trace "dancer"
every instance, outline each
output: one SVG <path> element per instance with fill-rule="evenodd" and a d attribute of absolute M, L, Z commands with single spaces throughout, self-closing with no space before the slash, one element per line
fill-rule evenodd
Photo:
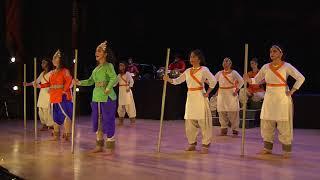
<path fill-rule="evenodd" d="M 53 57 L 52 62 L 55 68 L 50 73 L 49 81 L 46 83 L 38 85 L 41 88 L 49 88 L 52 116 L 54 121 L 54 136 L 53 140 L 55 141 L 59 140 L 60 136 L 60 126 L 64 124 L 64 133 L 63 138 L 67 141 L 69 141 L 71 136 L 71 128 L 72 108 L 73 106 L 70 86 L 72 82 L 72 77 L 68 69 L 64 67 L 61 51 L 57 50 Z"/>
<path fill-rule="evenodd" d="M 264 65 L 259 72 L 254 78 L 250 78 L 248 74 L 244 74 L 244 79 L 251 84 L 258 84 L 264 79 L 266 83 L 266 92 L 263 103 L 260 117 L 261 119 L 261 133 L 264 143 L 264 148 L 259 154 L 271 154 L 272 152 L 275 132 L 276 127 L 279 132 L 278 140 L 282 143 L 283 157 L 288 159 L 291 155 L 292 148 L 293 130 L 293 105 L 291 96 L 294 92 L 300 88 L 306 78 L 294 67 L 290 64 L 284 61 L 283 50 L 277 45 L 273 45 L 270 49 L 270 58 L 272 62 Z M 296 81 L 291 90 L 288 87 L 287 82 L 287 78 L 290 74 Z"/>
<path fill-rule="evenodd" d="M 265 92 L 264 87 L 261 85 L 263 84 L 249 84 L 247 91 L 248 92 L 244 92 L 244 90 L 242 87 L 239 93 L 239 98 L 241 103 L 243 103 L 245 98 L 248 100 L 249 98 L 254 102 L 258 102 L 263 100 Z M 250 62 L 250 64 L 252 71 L 249 71 L 248 74 L 250 78 L 254 78 L 259 71 L 257 58 L 252 58 Z"/>
<path fill-rule="evenodd" d="M 217 111 L 219 115 L 219 120 L 221 127 L 221 134 L 219 135 L 225 136 L 227 135 L 229 122 L 231 123 L 231 127 L 233 135 L 237 136 L 239 132 L 238 130 L 239 126 L 239 109 L 240 111 L 238 93 L 239 89 L 243 86 L 244 82 L 242 78 L 237 71 L 232 69 L 232 62 L 230 58 L 224 58 L 223 62 L 223 66 L 224 70 L 218 72 L 215 76 L 219 84 L 219 89 L 217 93 Z"/>
<path fill-rule="evenodd" d="M 120 62 L 119 65 L 119 73 L 117 79 L 117 85 L 119 82 L 119 95 L 118 106 L 119 124 L 117 125 L 122 126 L 123 124 L 124 119 L 126 112 L 128 115 L 132 126 L 135 124 L 136 112 L 135 104 L 133 96 L 131 89 L 133 87 L 134 81 L 132 77 L 129 72 L 126 71 L 126 66 L 127 66 L 125 62 Z"/>
<path fill-rule="evenodd" d="M 92 109 L 92 113 L 93 131 L 97 133 L 96 140 L 96 148 L 90 151 L 94 153 L 103 152 L 104 142 L 104 133 L 107 137 L 106 142 L 106 146 L 108 153 L 113 153 L 115 146 L 115 123 L 116 101 L 117 97 L 115 91 L 114 93 L 113 87 L 117 80 L 117 76 L 115 72 L 113 64 L 112 63 L 116 60 L 109 46 L 106 41 L 97 46 L 95 56 L 96 54 L 96 61 L 98 62 L 98 66 L 94 69 L 89 79 L 80 81 L 75 79 L 75 83 L 80 86 L 88 86 L 95 85 L 93 92 L 92 102 L 91 105 Z"/>
<path fill-rule="evenodd" d="M 204 64 L 205 59 L 201 51 L 197 49 L 190 52 L 190 62 L 192 67 L 188 69 L 176 79 L 172 79 L 167 75 L 164 76 L 163 79 L 175 85 L 180 84 L 186 81 L 188 88 L 187 98 L 185 112 L 185 124 L 186 134 L 189 144 L 185 151 L 195 151 L 197 143 L 198 128 L 200 128 L 202 133 L 202 146 L 201 153 L 206 154 L 208 153 L 209 148 L 212 138 L 212 119 L 211 112 L 209 106 L 209 102 L 208 97 L 210 93 L 216 84 L 216 79 L 212 74 L 207 67 L 200 65 Z M 205 80 L 210 85 L 206 93 L 204 86 Z"/>
<path fill-rule="evenodd" d="M 42 88 L 40 90 L 37 104 L 39 117 L 40 117 L 40 121 L 42 125 L 42 129 L 41 127 L 40 131 L 45 131 L 49 129 L 53 129 L 53 125 L 54 123 L 52 117 L 50 113 L 50 99 L 49 88 Z M 44 84 L 49 82 L 49 78 L 51 73 L 50 70 L 50 64 L 49 60 L 45 59 L 43 59 L 41 65 L 41 66 L 43 70 L 37 79 L 36 83 L 37 87 L 39 83 Z M 29 82 L 31 83 L 26 83 L 26 86 L 33 86 L 34 84 L 34 82 Z"/>

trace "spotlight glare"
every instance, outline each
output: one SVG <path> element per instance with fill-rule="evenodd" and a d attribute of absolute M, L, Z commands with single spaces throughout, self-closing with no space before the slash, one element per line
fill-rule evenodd
<path fill-rule="evenodd" d="M 10 61 L 13 63 L 16 61 L 15 57 L 12 57 Z"/>
<path fill-rule="evenodd" d="M 76 92 L 79 92 L 79 88 L 76 88 Z"/>
<path fill-rule="evenodd" d="M 18 86 L 14 85 L 16 86 L 13 86 L 13 90 L 16 91 L 18 90 Z"/>

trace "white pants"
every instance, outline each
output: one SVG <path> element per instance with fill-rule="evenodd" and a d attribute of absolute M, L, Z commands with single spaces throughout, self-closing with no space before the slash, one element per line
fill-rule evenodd
<path fill-rule="evenodd" d="M 39 115 L 41 123 L 42 124 L 48 126 L 53 126 L 54 122 L 52 117 L 50 113 L 50 109 L 49 108 L 45 108 L 39 107 L 38 110 Z"/>
<path fill-rule="evenodd" d="M 236 130 L 237 131 L 239 127 L 239 111 L 225 111 L 221 112 L 218 112 L 219 116 L 219 121 L 221 125 L 221 128 L 228 128 L 229 121 L 231 124 L 231 128 L 232 130 Z"/>
<path fill-rule="evenodd" d="M 202 135 L 202 144 L 204 145 L 208 145 L 211 143 L 212 137 L 212 121 L 207 124 L 205 120 L 192 120 L 188 119 L 186 120 L 185 121 L 185 126 L 186 134 L 188 141 L 189 144 L 193 144 L 197 142 L 198 130 L 198 128 L 200 128 Z"/>
<path fill-rule="evenodd" d="M 136 116 L 136 110 L 135 105 L 136 104 L 132 103 L 128 105 L 119 105 L 117 111 L 120 118 L 126 117 L 125 116 L 126 112 L 127 113 L 130 119 L 131 118 L 135 118 Z"/>
<path fill-rule="evenodd" d="M 267 142 L 273 143 L 274 142 L 275 130 L 277 128 L 279 132 L 279 133 L 278 137 L 280 142 L 285 145 L 291 145 L 293 137 L 293 131 L 291 123 L 288 119 L 288 121 L 281 121 L 265 120 L 261 120 L 261 135 L 264 141 Z"/>

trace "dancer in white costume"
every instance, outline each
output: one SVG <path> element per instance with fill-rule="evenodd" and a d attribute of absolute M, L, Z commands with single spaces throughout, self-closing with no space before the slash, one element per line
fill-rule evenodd
<path fill-rule="evenodd" d="M 195 151 L 197 142 L 198 128 L 200 128 L 202 133 L 202 146 L 201 153 L 206 154 L 208 153 L 209 148 L 212 138 L 212 117 L 211 112 L 209 106 L 209 102 L 208 98 L 209 94 L 215 86 L 217 81 L 214 76 L 207 67 L 200 65 L 204 63 L 204 56 L 200 50 L 193 50 L 190 55 L 190 62 L 193 67 L 188 69 L 181 75 L 175 79 L 170 79 L 166 74 L 163 78 L 172 84 L 176 85 L 182 83 L 186 81 L 188 89 L 186 105 L 185 110 L 185 124 L 186 134 L 188 141 L 189 145 L 185 151 Z M 205 91 L 204 84 L 206 81 L 209 85 L 208 91 Z"/>
<path fill-rule="evenodd" d="M 225 58 L 223 61 L 223 66 L 224 70 L 218 72 L 215 76 L 219 84 L 219 88 L 217 98 L 217 111 L 219 115 L 219 121 L 221 125 L 221 135 L 223 136 L 227 135 L 229 122 L 231 122 L 231 128 L 234 136 L 238 136 L 239 120 L 239 110 L 240 110 L 238 94 L 239 89 L 243 86 L 244 82 L 242 78 L 237 71 L 231 69 L 232 65 L 232 62 L 230 58 Z"/>
<path fill-rule="evenodd" d="M 115 85 L 119 84 L 118 107 L 117 111 L 119 116 L 119 121 L 118 125 L 122 127 L 124 119 L 126 112 L 128 115 L 132 126 L 135 124 L 136 112 L 135 104 L 133 96 L 131 89 L 133 87 L 134 81 L 132 77 L 129 72 L 126 71 L 126 67 L 127 67 L 125 62 L 120 62 L 119 65 L 119 73 L 117 79 L 117 84 Z"/>
<path fill-rule="evenodd" d="M 41 88 L 40 91 L 37 104 L 38 110 L 38 112 L 42 126 L 43 127 L 39 130 L 41 131 L 44 131 L 49 129 L 53 129 L 53 126 L 54 122 L 50 113 L 50 101 L 49 88 Z M 50 61 L 45 59 L 43 59 L 41 65 L 43 70 L 37 79 L 36 85 L 37 84 L 43 84 L 48 83 L 50 75 L 51 75 L 50 66 Z M 26 83 L 26 86 L 33 86 L 34 82 L 29 82 L 31 83 Z"/>
<path fill-rule="evenodd" d="M 264 65 L 259 72 L 254 78 L 250 78 L 248 74 L 244 74 L 244 79 L 251 84 L 257 84 L 263 80 L 265 80 L 267 86 L 260 117 L 261 119 L 261 133 L 264 143 L 264 148 L 259 154 L 271 154 L 274 140 L 275 130 L 277 128 L 279 132 L 278 138 L 282 145 L 283 154 L 284 158 L 289 158 L 291 155 L 293 135 L 293 127 L 292 123 L 293 117 L 293 105 L 291 95 L 297 90 L 298 90 L 303 83 L 305 79 L 303 75 L 294 67 L 290 64 L 283 61 L 283 51 L 278 45 L 273 45 L 270 49 L 270 57 L 272 62 Z M 296 81 L 291 90 L 288 87 L 287 83 L 287 79 L 289 75 L 293 77 Z"/>

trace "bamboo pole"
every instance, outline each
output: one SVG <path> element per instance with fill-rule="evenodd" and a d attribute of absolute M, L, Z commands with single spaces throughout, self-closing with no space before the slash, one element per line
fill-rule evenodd
<path fill-rule="evenodd" d="M 246 118 L 247 102 L 247 98 L 244 98 L 244 101 L 242 109 L 242 135 L 241 152 L 241 156 L 244 156 L 244 152 L 245 138 L 245 134 Z M 247 74 L 248 60 L 248 44 L 245 44 L 245 49 L 244 66 L 244 74 Z M 247 83 L 244 83 L 244 91 L 246 95 L 247 89 Z"/>
<path fill-rule="evenodd" d="M 74 144 L 75 128 L 75 124 L 76 108 L 76 85 L 74 82 L 73 87 L 73 104 L 72 121 L 72 139 L 71 152 L 74 153 Z M 77 71 L 78 55 L 78 49 L 75 49 L 75 54 L 74 71 L 74 79 L 77 79 Z"/>
<path fill-rule="evenodd" d="M 37 124 L 37 60 L 35 56 L 34 61 L 34 125 L 35 141 L 39 140 L 38 139 L 38 135 Z"/>
<path fill-rule="evenodd" d="M 23 106 L 24 110 L 24 127 L 25 131 L 27 129 L 26 118 L 26 64 L 24 64 L 24 82 L 23 86 L 24 100 L 23 98 L 24 108 Z"/>
<path fill-rule="evenodd" d="M 163 87 L 162 102 L 161 109 L 160 126 L 158 138 L 157 151 L 160 152 L 161 139 L 162 135 L 162 130 L 164 114 L 165 106 L 166 90 L 167 85 L 167 81 L 165 79 Z M 170 48 L 167 48 L 166 64 L 165 69 L 165 75 L 167 75 L 169 61 L 170 55 Z"/>

